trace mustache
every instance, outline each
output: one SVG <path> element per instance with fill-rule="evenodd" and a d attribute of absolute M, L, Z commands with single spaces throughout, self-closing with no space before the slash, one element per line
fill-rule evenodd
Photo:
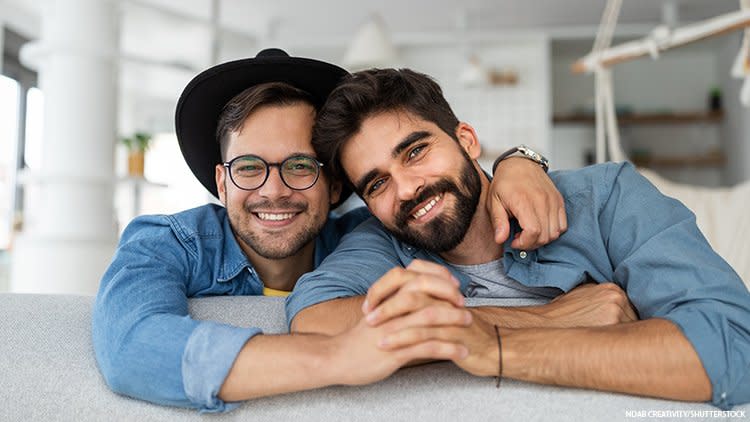
<path fill-rule="evenodd" d="M 395 218 L 395 224 L 399 227 L 405 227 L 408 221 L 411 217 L 412 211 L 421 203 L 443 192 L 460 192 L 456 184 L 447 179 L 443 179 L 433 184 L 425 187 L 415 198 L 402 202 Z"/>
<path fill-rule="evenodd" d="M 251 213 L 256 212 L 256 210 L 283 209 L 298 212 L 302 212 L 307 210 L 308 204 L 303 202 L 293 201 L 286 199 L 277 201 L 263 200 L 244 204 L 243 207 L 246 212 Z"/>

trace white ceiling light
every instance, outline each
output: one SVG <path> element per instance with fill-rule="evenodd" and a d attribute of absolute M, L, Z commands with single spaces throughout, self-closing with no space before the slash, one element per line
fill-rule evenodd
<path fill-rule="evenodd" d="M 472 28 L 471 21 L 471 14 L 470 9 L 466 8 L 457 14 L 457 22 L 459 35 L 462 49 L 466 60 L 462 67 L 458 76 L 459 82 L 464 86 L 470 88 L 483 87 L 489 85 L 490 77 L 488 70 L 483 64 L 470 40 L 469 30 Z M 479 13 L 476 13 L 477 19 L 474 28 L 480 32 L 479 17 Z"/>
<path fill-rule="evenodd" d="M 490 80 L 488 71 L 482 64 L 479 58 L 475 55 L 470 55 L 459 75 L 459 80 L 461 84 L 467 87 L 482 87 L 488 85 Z"/>
<path fill-rule="evenodd" d="M 379 15 L 373 14 L 369 18 L 358 30 L 348 48 L 342 61 L 345 67 L 352 71 L 356 71 L 374 67 L 388 67 L 393 66 L 397 59 L 397 51 L 391 42 L 382 19 Z"/>

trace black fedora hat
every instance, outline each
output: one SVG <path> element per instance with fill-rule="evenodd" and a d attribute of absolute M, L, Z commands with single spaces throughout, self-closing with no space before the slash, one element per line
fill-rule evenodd
<path fill-rule="evenodd" d="M 223 107 L 234 97 L 249 87 L 270 82 L 284 82 L 310 93 L 319 108 L 338 83 L 349 72 L 335 65 L 307 58 L 291 57 L 283 50 L 274 48 L 261 51 L 255 58 L 249 58 L 219 64 L 204 71 L 190 81 L 181 95 L 176 108 L 175 123 L 178 142 L 184 158 L 192 172 L 205 188 L 218 198 L 215 180 L 215 166 L 222 162 L 219 144 L 216 138 L 217 123 Z M 347 199 L 351 192 L 344 186 L 340 200 L 331 207 L 334 208 Z"/>

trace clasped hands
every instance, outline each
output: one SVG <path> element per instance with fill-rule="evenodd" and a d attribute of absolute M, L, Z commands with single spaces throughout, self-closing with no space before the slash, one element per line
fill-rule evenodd
<path fill-rule="evenodd" d="M 387 273 L 371 286 L 362 305 L 363 318 L 345 337 L 357 342 L 363 356 L 369 356 L 372 367 L 372 379 L 351 379 L 352 385 L 376 380 L 415 360 L 450 360 L 467 372 L 481 376 L 493 376 L 498 374 L 498 345 L 494 325 L 488 315 L 488 308 L 467 308 L 457 279 L 444 266 L 416 259 L 407 268 L 395 268 Z M 634 321 L 639 318 L 624 292 L 614 283 L 586 283 L 558 297 L 545 306 L 525 307 L 523 313 L 528 319 L 519 325 L 527 327 L 592 327 Z M 501 336 L 511 335 L 515 329 L 501 323 L 499 327 Z"/>

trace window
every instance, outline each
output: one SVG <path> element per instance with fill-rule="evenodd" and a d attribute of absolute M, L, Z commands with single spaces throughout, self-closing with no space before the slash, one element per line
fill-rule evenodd
<path fill-rule="evenodd" d="M 163 133 L 155 135 L 148 153 L 145 166 L 145 176 L 147 180 L 168 186 L 168 189 L 162 190 L 155 189 L 147 192 L 144 199 L 144 212 L 150 212 L 173 213 L 204 204 L 212 197 L 198 181 L 191 172 L 180 151 L 175 133 Z"/>
<path fill-rule="evenodd" d="M 16 180 L 19 112 L 20 104 L 20 84 L 13 79 L 0 75 L 0 249 L 9 249 L 15 215 Z"/>
<path fill-rule="evenodd" d="M 0 75 L 0 250 L 9 249 L 15 224 L 21 224 L 24 197 L 18 182 L 18 171 L 28 164 L 26 154 L 26 140 L 31 139 L 31 147 L 36 148 L 34 158 L 39 162 L 39 150 L 41 143 L 41 91 L 35 87 L 37 83 L 37 74 L 19 61 L 19 53 L 21 46 L 30 41 L 19 34 L 6 28 L 0 28 L 3 32 L 2 41 L 2 75 Z"/>
<path fill-rule="evenodd" d="M 44 100 L 42 92 L 39 88 L 31 87 L 26 94 L 26 110 L 25 129 L 24 158 L 25 166 L 34 170 L 39 170 L 41 165 L 42 157 L 42 144 Z"/>
<path fill-rule="evenodd" d="M 119 226 L 122 231 L 133 217 L 143 214 L 154 214 L 173 213 L 201 205 L 211 201 L 217 202 L 196 179 L 183 159 L 174 133 L 159 133 L 154 135 L 146 155 L 144 179 L 121 178 L 115 199 L 115 205 Z M 124 164 L 125 160 L 124 154 L 120 154 L 118 162 Z M 120 153 L 124 153 L 124 149 L 120 149 Z"/>

